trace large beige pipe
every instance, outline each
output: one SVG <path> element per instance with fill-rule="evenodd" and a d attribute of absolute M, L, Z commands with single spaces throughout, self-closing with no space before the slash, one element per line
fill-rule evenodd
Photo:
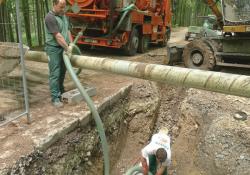
<path fill-rule="evenodd" d="M 200 89 L 234 95 L 246 97 L 250 97 L 250 76 L 232 74 L 200 70 L 175 67 L 160 65 L 135 62 L 93 57 L 85 56 L 80 56 L 74 55 L 71 59 L 72 65 L 76 67 L 101 71 L 105 71 L 118 74 L 149 80 L 156 81 L 178 86 L 183 86 L 187 87 Z M 26 60 L 30 60 L 43 62 L 47 62 L 47 57 L 44 52 L 28 51 L 25 56 Z"/>

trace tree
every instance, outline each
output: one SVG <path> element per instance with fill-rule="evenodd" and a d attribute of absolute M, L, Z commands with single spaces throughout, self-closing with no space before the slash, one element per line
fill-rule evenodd
<path fill-rule="evenodd" d="M 30 24 L 29 11 L 30 11 L 29 8 L 29 0 L 22 0 L 22 10 L 24 17 L 24 25 L 26 37 L 28 46 L 30 46 L 31 48 L 32 44 L 31 33 L 30 26 L 31 28 Z"/>
<path fill-rule="evenodd" d="M 41 11 L 40 0 L 35 0 L 36 13 L 37 23 L 37 29 L 38 33 L 37 31 L 38 39 L 38 43 L 40 47 L 42 44 L 42 39 L 43 39 L 42 35 L 42 31 L 41 27 L 42 29 L 41 18 Z"/>
<path fill-rule="evenodd" d="M 6 3 L 2 3 L 1 1 L 0 10 L 0 32 L 1 30 L 0 35 L 0 41 L 7 41 L 6 28 L 6 16 L 5 18 L 6 12 Z"/>
<path fill-rule="evenodd" d="M 48 0 L 21 0 L 21 5 L 22 5 L 20 10 L 22 15 L 19 17 L 22 21 L 22 28 L 24 40 L 24 43 L 31 47 L 33 46 L 37 46 L 41 47 L 44 43 L 45 39 L 44 20 L 45 16 L 49 10 L 51 5 Z M 211 13 L 208 7 L 204 4 L 203 0 L 172 0 L 173 14 L 174 12 L 173 19 L 173 26 L 182 26 L 197 25 L 201 24 L 201 20 L 196 17 L 208 15 L 210 13 Z M 18 42 L 18 35 L 16 23 L 15 1 L 11 0 L 8 1 L 0 0 L 0 41 L 13 41 Z"/>
<path fill-rule="evenodd" d="M 203 0 L 173 0 L 172 2 L 174 7 L 174 11 L 173 24 L 179 26 L 200 25 L 200 22 L 197 17 L 200 16 L 205 16 L 211 13 L 209 9 L 209 7 L 204 4 Z"/>

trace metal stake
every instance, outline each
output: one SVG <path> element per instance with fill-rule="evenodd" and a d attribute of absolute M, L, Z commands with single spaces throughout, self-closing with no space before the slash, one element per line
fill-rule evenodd
<path fill-rule="evenodd" d="M 19 44 L 20 52 L 21 63 L 22 71 L 23 86 L 24 92 L 25 107 L 26 111 L 24 114 L 24 115 L 27 114 L 27 120 L 29 125 L 31 122 L 29 106 L 28 97 L 27 83 L 26 78 L 25 72 L 26 68 L 25 67 L 24 56 L 23 43 L 22 38 L 21 21 L 19 17 L 20 17 L 20 13 L 19 4 L 20 0 L 16 0 L 16 13 L 18 29 Z"/>

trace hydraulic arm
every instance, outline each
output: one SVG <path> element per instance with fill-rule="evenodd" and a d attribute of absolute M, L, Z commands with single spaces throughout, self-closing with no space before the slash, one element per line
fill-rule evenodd
<path fill-rule="evenodd" d="M 223 17 L 221 12 L 217 6 L 217 3 L 220 1 L 218 0 L 213 1 L 215 0 L 205 0 L 203 1 L 207 4 L 214 14 L 216 16 L 218 24 L 221 29 L 223 29 L 223 24 L 224 26 L 223 21 Z"/>

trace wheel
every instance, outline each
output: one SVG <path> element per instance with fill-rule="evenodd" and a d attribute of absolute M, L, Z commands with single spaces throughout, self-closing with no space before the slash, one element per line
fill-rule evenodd
<path fill-rule="evenodd" d="M 188 41 L 189 37 L 189 33 L 186 33 L 185 36 L 185 40 Z"/>
<path fill-rule="evenodd" d="M 216 63 L 221 62 L 222 62 L 222 57 L 223 56 L 214 54 L 217 52 L 221 52 L 223 51 L 222 46 L 220 42 L 220 41 L 215 40 L 211 40 L 206 38 L 207 39 L 203 39 L 204 42 L 213 50 L 215 61 L 215 66 L 213 70 L 218 71 L 220 71 L 221 67 L 216 65 Z"/>
<path fill-rule="evenodd" d="M 215 66 L 215 60 L 214 55 L 212 50 L 204 41 L 200 40 L 193 40 L 193 41 L 186 45 L 183 51 L 183 53 L 184 65 L 189 68 L 199 69 L 206 70 L 213 70 Z"/>
<path fill-rule="evenodd" d="M 171 31 L 170 27 L 167 27 L 166 30 L 166 32 L 164 36 L 163 37 L 163 41 L 160 41 L 159 43 L 160 47 L 165 47 L 166 46 L 169 39 L 170 39 Z"/>
<path fill-rule="evenodd" d="M 144 53 L 148 51 L 149 45 L 149 36 L 145 35 L 141 35 L 143 36 L 139 39 L 138 52 L 140 53 Z"/>
<path fill-rule="evenodd" d="M 135 28 L 133 28 L 130 35 L 128 43 L 127 43 L 123 49 L 123 50 L 125 54 L 126 55 L 131 56 L 135 55 L 138 49 L 139 43 L 139 34 L 137 29 Z"/>

